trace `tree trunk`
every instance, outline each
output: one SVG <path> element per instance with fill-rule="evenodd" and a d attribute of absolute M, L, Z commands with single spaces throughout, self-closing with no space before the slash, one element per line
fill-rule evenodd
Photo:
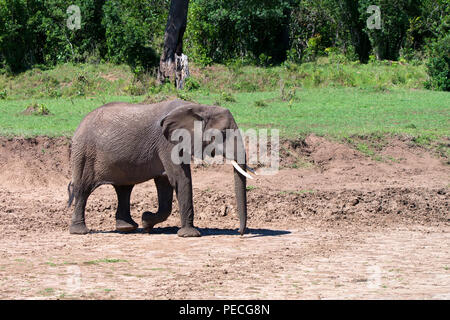
<path fill-rule="evenodd" d="M 182 88 L 184 81 L 184 76 L 188 74 L 187 67 L 187 57 L 183 53 L 183 36 L 186 29 L 189 0 L 171 0 L 170 8 L 166 27 L 165 31 L 164 46 L 163 52 L 161 56 L 158 77 L 158 81 L 162 83 L 168 80 L 176 85 L 178 89 Z"/>
<path fill-rule="evenodd" d="M 353 45 L 358 56 L 360 62 L 365 63 L 369 62 L 369 58 L 371 47 L 370 39 L 364 30 L 365 26 L 365 22 L 359 19 L 358 2 L 351 0 L 347 0 L 341 3 L 344 15 L 342 20 L 347 21 L 347 25 L 349 26 L 350 30 L 351 41 Z"/>

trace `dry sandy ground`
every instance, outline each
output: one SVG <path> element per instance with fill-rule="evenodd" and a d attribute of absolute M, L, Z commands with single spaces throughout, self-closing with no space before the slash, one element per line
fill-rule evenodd
<path fill-rule="evenodd" d="M 115 195 L 111 186 L 100 187 L 90 198 L 86 214 L 88 227 L 93 231 L 85 236 L 72 236 L 68 232 L 71 210 L 65 208 L 67 197 L 66 187 L 70 177 L 68 165 L 69 142 L 64 139 L 0 139 L 0 299 L 313 299 L 450 299 L 450 215 L 449 187 L 450 169 L 444 160 L 409 145 L 407 141 L 394 140 L 381 150 L 382 161 L 371 160 L 346 146 L 312 136 L 299 143 L 286 143 L 283 152 L 283 166 L 291 168 L 293 163 L 303 163 L 299 169 L 284 168 L 277 175 L 261 177 L 248 183 L 249 231 L 243 238 L 237 234 L 238 220 L 234 211 L 232 169 L 226 166 L 193 168 L 195 221 L 204 237 L 192 239 L 177 238 L 176 232 L 179 222 L 177 204 L 171 217 L 151 234 L 144 234 L 141 229 L 131 235 L 114 232 Z M 132 197 L 132 215 L 138 223 L 143 210 L 156 210 L 156 192 L 152 181 L 135 187 Z"/>

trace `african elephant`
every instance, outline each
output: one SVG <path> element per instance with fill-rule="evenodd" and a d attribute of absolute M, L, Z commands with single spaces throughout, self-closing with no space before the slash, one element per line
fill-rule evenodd
<path fill-rule="evenodd" d="M 238 126 L 229 110 L 215 106 L 206 106 L 180 100 L 174 100 L 153 104 L 109 103 L 90 112 L 81 122 L 72 139 L 71 159 L 72 179 L 68 187 L 70 208 L 73 201 L 75 206 L 70 227 L 70 234 L 85 234 L 89 232 L 85 222 L 85 208 L 89 196 L 99 185 L 110 184 L 114 186 L 118 200 L 116 215 L 116 231 L 129 232 L 134 230 L 139 226 L 130 216 L 130 196 L 134 185 L 153 179 L 156 185 L 158 198 L 158 209 L 157 213 L 143 212 L 142 223 L 145 231 L 149 232 L 153 226 L 166 220 L 171 212 L 174 189 L 177 196 L 182 225 L 177 234 L 181 237 L 193 237 L 200 236 L 200 232 L 193 226 L 194 210 L 192 196 L 192 185 L 190 163 L 175 164 L 170 156 L 175 145 L 170 138 L 175 129 L 185 129 L 192 133 L 195 121 L 201 121 L 204 130 L 215 128 L 224 135 L 222 141 L 226 141 L 228 129 L 238 130 Z M 234 172 L 236 202 L 239 219 L 241 236 L 245 231 L 247 218 L 246 185 L 247 168 L 245 153 L 242 142 L 242 137 L 239 135 L 233 139 L 239 140 L 232 153 L 235 167 Z M 236 163 L 239 154 L 244 153 L 243 161 Z"/>

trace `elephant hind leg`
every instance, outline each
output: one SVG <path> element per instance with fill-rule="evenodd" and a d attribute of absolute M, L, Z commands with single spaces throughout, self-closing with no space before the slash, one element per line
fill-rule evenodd
<path fill-rule="evenodd" d="M 168 218 L 172 211 L 173 191 L 174 190 L 169 181 L 167 176 L 162 176 L 154 179 L 157 190 L 158 198 L 158 210 L 156 213 L 148 212 L 144 212 L 142 216 L 142 221 L 143 227 L 145 232 L 150 232 L 153 227 L 157 224 L 163 222 Z"/>
<path fill-rule="evenodd" d="M 92 177 L 91 162 L 87 161 L 83 152 L 74 152 L 72 151 L 72 179 L 68 186 L 68 191 L 69 197 L 68 206 L 69 208 L 74 201 L 74 209 L 69 230 L 70 234 L 85 234 L 89 233 L 89 229 L 86 227 L 85 220 L 85 210 L 88 199 L 94 188 L 92 188 Z"/>
<path fill-rule="evenodd" d="M 72 234 L 80 234 L 80 235 L 89 233 L 89 229 L 86 227 L 85 220 L 85 209 L 90 192 L 77 192 L 75 199 L 75 207 L 74 211 L 72 215 L 72 219 L 69 231 Z"/>
<path fill-rule="evenodd" d="M 129 232 L 133 231 L 137 229 L 138 225 L 132 218 L 130 212 L 130 199 L 132 190 L 135 185 L 121 186 L 114 185 L 118 200 L 118 204 L 115 219 L 116 217 L 116 230 L 120 232 Z"/>

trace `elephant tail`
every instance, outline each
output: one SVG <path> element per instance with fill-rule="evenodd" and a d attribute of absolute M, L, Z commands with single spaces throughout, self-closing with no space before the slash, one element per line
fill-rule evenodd
<path fill-rule="evenodd" d="M 70 208 L 72 204 L 74 197 L 74 187 L 72 183 L 73 182 L 70 182 L 67 189 L 68 189 L 69 200 L 68 201 L 68 208 Z"/>

